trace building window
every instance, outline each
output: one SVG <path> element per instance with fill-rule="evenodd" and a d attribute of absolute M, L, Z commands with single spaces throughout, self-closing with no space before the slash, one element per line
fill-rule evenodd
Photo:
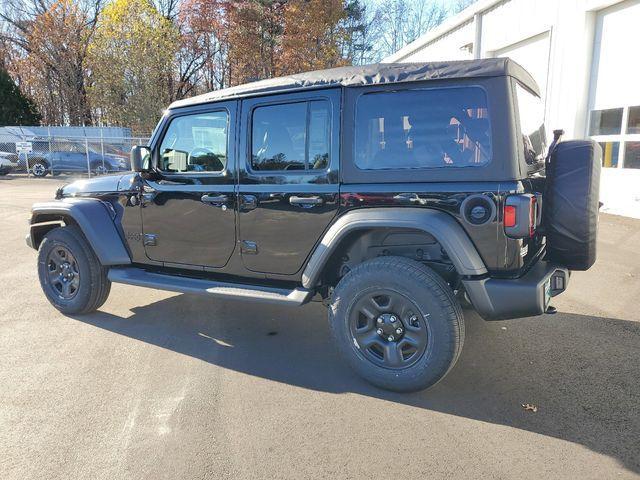
<path fill-rule="evenodd" d="M 640 141 L 631 141 L 625 143 L 625 151 L 624 160 L 626 168 L 631 168 L 640 169 Z"/>
<path fill-rule="evenodd" d="M 617 167 L 618 165 L 619 150 L 620 142 L 599 142 L 602 149 L 602 167 Z"/>
<path fill-rule="evenodd" d="M 590 111 L 589 136 L 600 144 L 602 151 L 602 166 L 609 168 L 640 168 L 640 106 L 626 106 L 599 110 Z"/>
<path fill-rule="evenodd" d="M 591 111 L 590 131 L 590 135 L 613 135 L 621 133 L 623 109 L 621 108 L 614 108 L 616 109 L 597 110 Z"/>
<path fill-rule="evenodd" d="M 640 134 L 640 106 L 634 106 L 629 108 L 627 127 L 627 134 Z"/>

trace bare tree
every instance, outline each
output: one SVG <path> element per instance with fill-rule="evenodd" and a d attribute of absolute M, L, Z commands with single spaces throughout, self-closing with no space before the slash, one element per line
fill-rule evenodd
<path fill-rule="evenodd" d="M 377 46 L 377 42 L 380 32 L 378 26 L 380 19 L 380 12 L 369 5 L 359 0 L 350 0 L 345 6 L 346 16 L 343 22 L 342 28 L 344 29 L 344 41 L 342 45 L 342 54 L 343 58 L 350 59 L 353 64 L 360 65 L 377 62 L 380 58 Z"/>
<path fill-rule="evenodd" d="M 455 14 L 460 12 L 478 1 L 479 0 L 456 0 L 452 8 L 452 12 Z"/>
<path fill-rule="evenodd" d="M 377 17 L 378 39 L 379 44 L 378 53 L 380 58 L 390 55 L 414 40 L 426 32 L 442 23 L 449 13 L 441 2 L 434 0 L 427 0 L 419 2 L 404 0 L 388 0 L 381 5 L 376 13 Z"/>
<path fill-rule="evenodd" d="M 102 0 L 81 0 L 74 2 L 70 0 L 5 0 L 0 9 L 0 18 L 3 22 L 0 38 L 8 48 L 8 69 L 18 81 L 21 88 L 35 100 L 42 114 L 44 122 L 56 124 L 92 124 L 92 118 L 87 93 L 88 73 L 84 65 L 88 46 L 93 33 L 102 4 Z"/>

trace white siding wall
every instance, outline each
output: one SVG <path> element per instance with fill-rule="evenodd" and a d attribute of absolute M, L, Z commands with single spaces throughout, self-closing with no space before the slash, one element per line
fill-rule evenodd
<path fill-rule="evenodd" d="M 482 12 L 481 57 L 503 56 L 515 52 L 532 40 L 539 40 L 534 57 L 530 56 L 531 50 L 521 55 L 514 54 L 515 59 L 531 72 L 545 92 L 547 103 L 547 126 L 549 131 L 562 127 L 569 136 L 583 136 L 586 132 L 586 116 L 588 91 L 595 16 L 592 10 L 595 1 L 583 0 L 505 0 L 494 5 Z M 475 24 L 471 18 L 462 27 L 457 27 L 405 56 L 399 61 L 431 61 L 447 59 L 451 60 L 473 58 L 463 47 L 474 41 Z"/>
<path fill-rule="evenodd" d="M 596 92 L 595 88 L 599 73 L 591 73 L 597 24 L 599 29 L 606 29 L 607 23 L 602 24 L 602 17 L 613 4 L 625 10 L 619 17 L 624 19 L 625 26 L 614 29 L 613 36 L 628 39 L 628 48 L 601 65 L 608 71 L 599 80 L 614 78 L 608 84 L 614 83 L 622 65 L 632 66 L 637 71 L 635 35 L 635 29 L 640 28 L 640 0 L 492 0 L 481 0 L 449 21 L 451 28 L 445 24 L 426 36 L 427 42 L 419 40 L 391 57 L 391 61 L 425 61 L 467 59 L 474 56 L 462 47 L 474 42 L 476 25 L 473 16 L 474 12 L 481 15 L 480 57 L 510 56 L 529 70 L 539 84 L 546 100 L 546 126 L 549 133 L 554 129 L 563 128 L 567 138 L 584 138 L 588 133 L 589 107 Z M 624 169 L 626 172 L 606 172 L 603 176 L 601 200 L 605 203 L 604 210 L 640 218 L 640 169 Z M 640 92 L 640 79 L 635 75 L 627 75 L 626 81 L 634 85 L 635 93 Z M 609 86 L 607 96 L 615 96 L 615 92 Z"/>
<path fill-rule="evenodd" d="M 464 60 L 473 59 L 473 54 L 468 50 L 464 48 L 467 45 L 472 45 L 474 40 L 474 25 L 473 20 L 469 20 L 464 24 L 439 38 L 433 44 L 425 46 L 414 53 L 407 56 L 401 61 L 412 62 L 436 61 L 445 60 Z"/>

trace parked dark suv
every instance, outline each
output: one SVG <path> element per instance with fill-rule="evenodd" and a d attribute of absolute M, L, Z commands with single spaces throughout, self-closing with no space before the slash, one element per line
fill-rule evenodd
<path fill-rule="evenodd" d="M 426 388 L 440 380 L 455 365 L 464 341 L 464 322 L 460 301 L 467 301 L 487 320 L 533 316 L 553 311 L 549 300 L 566 289 L 571 270 L 586 270 L 595 262 L 600 147 L 591 141 L 559 141 L 558 131 L 549 150 L 543 124 L 544 110 L 536 83 L 528 73 L 507 58 L 446 63 L 388 64 L 331 69 L 233 87 L 171 104 L 147 147 L 133 147 L 131 161 L 135 173 L 73 183 L 58 190 L 55 201 L 34 205 L 27 244 L 39 250 L 38 270 L 42 287 L 51 304 L 66 314 L 92 313 L 107 300 L 111 281 L 206 296 L 299 305 L 314 299 L 326 301 L 334 342 L 358 374 L 380 387 L 402 391 Z"/>

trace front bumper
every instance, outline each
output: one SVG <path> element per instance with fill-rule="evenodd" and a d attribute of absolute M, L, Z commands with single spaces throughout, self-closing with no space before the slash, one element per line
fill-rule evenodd
<path fill-rule="evenodd" d="M 540 260 L 534 264 L 530 270 L 520 278 L 509 279 L 486 278 L 478 280 L 463 280 L 464 287 L 477 312 L 486 320 L 498 320 L 539 315 L 547 310 L 551 297 L 558 295 L 566 289 L 570 275 L 568 269 Z"/>
<path fill-rule="evenodd" d="M 31 233 L 30 231 L 30 233 L 26 235 L 25 240 L 27 246 L 33 249 L 37 249 L 34 245 L 33 239 Z"/>

